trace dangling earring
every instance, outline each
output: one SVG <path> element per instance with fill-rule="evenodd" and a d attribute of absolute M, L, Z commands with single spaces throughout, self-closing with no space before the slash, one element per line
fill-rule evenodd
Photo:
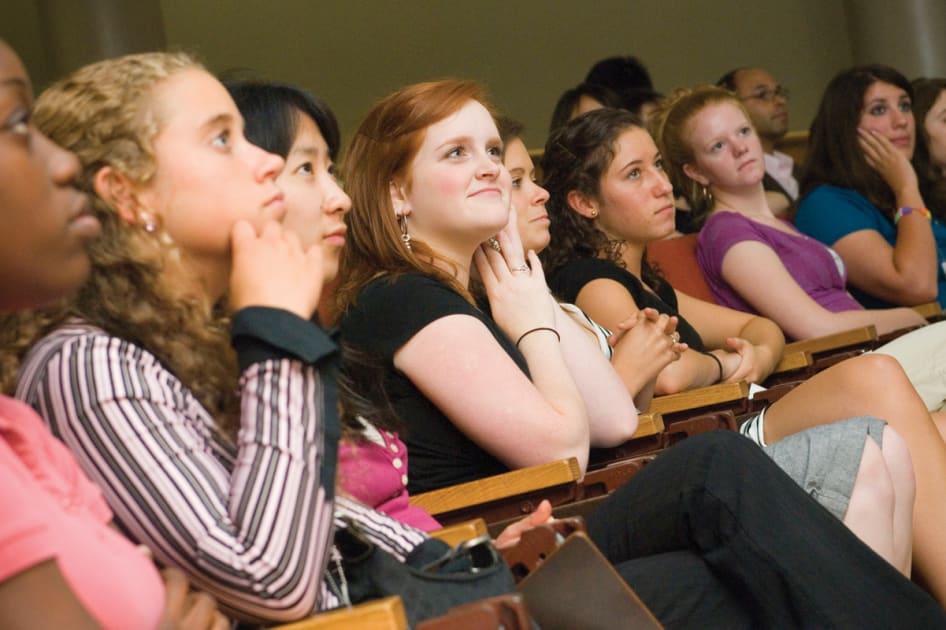
<path fill-rule="evenodd" d="M 706 208 L 711 208 L 713 204 L 714 200 L 713 196 L 710 190 L 707 186 L 701 186 L 701 194 L 702 200 Z"/>
<path fill-rule="evenodd" d="M 411 242 L 411 237 L 408 232 L 407 217 L 405 214 L 400 214 L 397 218 L 401 233 L 401 239 L 404 244 L 409 251 L 413 250 L 412 249 Z"/>

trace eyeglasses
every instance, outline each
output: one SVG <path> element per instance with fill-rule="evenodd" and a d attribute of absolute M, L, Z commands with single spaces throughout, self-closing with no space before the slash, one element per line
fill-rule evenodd
<path fill-rule="evenodd" d="M 768 88 L 764 88 L 757 90 L 750 94 L 741 98 L 740 100 L 758 100 L 766 102 L 769 102 L 780 96 L 786 101 L 790 99 L 790 90 L 780 85 L 772 89 Z"/>

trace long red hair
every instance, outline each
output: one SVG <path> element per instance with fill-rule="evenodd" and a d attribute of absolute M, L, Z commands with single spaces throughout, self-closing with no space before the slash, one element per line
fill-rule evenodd
<path fill-rule="evenodd" d="M 343 312 L 354 302 L 360 288 L 376 277 L 406 273 L 423 273 L 444 282 L 471 301 L 469 293 L 455 278 L 436 265 L 436 261 L 451 267 L 453 262 L 443 257 L 420 240 L 412 238 L 410 250 L 403 242 L 390 192 L 390 182 L 399 181 L 411 188 L 410 166 L 424 139 L 427 128 L 456 112 L 470 101 L 477 101 L 493 113 L 485 88 L 477 82 L 466 80 L 441 80 L 410 85 L 384 98 L 369 112 L 357 131 L 347 152 L 342 169 L 347 191 L 352 200 L 352 209 L 347 218 L 349 230 L 341 267 L 341 282 L 336 294 L 336 308 Z"/>

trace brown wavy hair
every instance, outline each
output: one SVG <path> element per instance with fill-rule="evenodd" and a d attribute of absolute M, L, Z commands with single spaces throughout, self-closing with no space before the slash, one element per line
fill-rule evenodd
<path fill-rule="evenodd" d="M 684 173 L 684 165 L 695 161 L 691 137 L 690 120 L 707 106 L 722 103 L 732 103 L 745 114 L 747 121 L 751 120 L 741 101 L 730 91 L 721 87 L 706 84 L 688 88 L 677 88 L 658 108 L 651 126 L 651 132 L 664 161 L 664 166 L 675 191 L 685 197 L 691 208 L 692 226 L 699 229 L 712 209 L 714 201 L 710 191 Z"/>
<path fill-rule="evenodd" d="M 929 135 L 925 127 L 925 118 L 938 99 L 946 90 L 946 78 L 919 78 L 911 83 L 914 92 L 913 109 L 916 122 L 916 144 L 912 162 L 918 177 L 922 198 L 933 215 L 942 220 L 946 220 L 946 180 L 940 168 L 932 164 L 929 152 Z"/>
<path fill-rule="evenodd" d="M 90 195 L 94 212 L 103 225 L 102 237 L 89 249 L 93 268 L 89 280 L 76 297 L 53 307 L 16 316 L 5 322 L 2 371 L 4 389 L 12 388 L 18 365 L 30 346 L 68 319 L 76 317 L 148 350 L 185 385 L 216 419 L 222 432 L 234 435 L 239 411 L 236 358 L 229 341 L 229 321 L 221 309 L 204 298 L 191 295 L 170 279 L 186 272 L 179 250 L 161 230 L 151 234 L 125 221 L 94 192 L 93 179 L 101 167 L 110 166 L 138 183 L 151 181 L 157 170 L 153 142 L 163 123 L 151 99 L 155 86 L 180 71 L 203 68 L 194 58 L 182 53 L 148 53 L 120 57 L 85 66 L 48 88 L 35 103 L 34 122 L 53 141 L 77 154 L 82 164 L 79 186 Z"/>
<path fill-rule="evenodd" d="M 618 139 L 625 131 L 635 128 L 644 129 L 637 115 L 621 109 L 604 108 L 590 111 L 572 120 L 551 135 L 547 141 L 542 162 L 543 186 L 550 194 L 546 206 L 550 219 L 551 242 L 540 255 L 546 272 L 550 273 L 572 261 L 583 258 L 604 258 L 623 268 L 627 267 L 621 256 L 622 241 L 612 240 L 599 228 L 594 220 L 580 214 L 571 207 L 567 198 L 570 191 L 576 191 L 590 198 L 601 200 L 600 187 L 602 178 L 614 159 Z M 642 263 L 641 279 L 656 291 L 667 283 L 644 259 Z"/>
<path fill-rule="evenodd" d="M 352 200 L 352 208 L 346 219 L 349 227 L 348 240 L 343 251 L 339 287 L 336 293 L 336 308 L 344 312 L 354 303 L 361 288 L 376 277 L 412 273 L 422 273 L 443 282 L 472 302 L 469 292 L 449 273 L 436 266 L 437 261 L 450 267 L 456 264 L 439 254 L 419 239 L 412 239 L 410 250 L 403 243 L 390 192 L 390 181 L 402 180 L 410 188 L 410 166 L 425 137 L 427 128 L 457 111 L 470 101 L 478 101 L 496 118 L 484 86 L 474 81 L 450 79 L 411 85 L 384 98 L 368 114 L 357 130 L 347 153 L 342 169 L 347 191 Z"/>

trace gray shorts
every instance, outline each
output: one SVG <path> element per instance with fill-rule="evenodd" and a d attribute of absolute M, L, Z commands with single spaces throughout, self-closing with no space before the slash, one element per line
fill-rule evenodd
<path fill-rule="evenodd" d="M 878 445 L 882 447 L 882 433 L 886 423 L 882 420 L 872 417 L 856 417 L 829 424 L 817 426 L 785 438 L 764 448 L 765 452 L 791 477 L 807 492 L 840 520 L 844 518 L 862 457 L 866 439 L 869 435 Z"/>

